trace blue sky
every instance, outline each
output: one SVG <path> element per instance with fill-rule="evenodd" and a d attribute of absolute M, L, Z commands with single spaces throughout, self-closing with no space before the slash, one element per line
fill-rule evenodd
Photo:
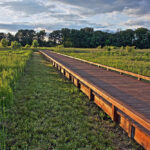
<path fill-rule="evenodd" d="M 1 12 L 0 15 L 0 32 L 10 32 L 15 33 L 19 29 L 33 29 L 37 31 L 45 29 L 48 32 L 59 29 L 64 28 L 73 28 L 78 29 L 86 27 L 92 27 L 96 30 L 102 30 L 107 31 L 105 30 L 116 31 L 118 28 L 123 30 L 129 28 L 134 29 L 140 27 L 145 27 L 150 29 L 150 0 L 0 0 L 0 8 Z"/>

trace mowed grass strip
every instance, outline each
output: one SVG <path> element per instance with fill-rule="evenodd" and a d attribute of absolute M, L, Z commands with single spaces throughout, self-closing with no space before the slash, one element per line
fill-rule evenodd
<path fill-rule="evenodd" d="M 72 83 L 67 80 L 60 74 L 54 69 L 50 63 L 44 60 L 40 54 L 36 52 L 28 63 L 27 68 L 23 77 L 21 78 L 16 87 L 15 92 L 14 104 L 11 108 L 7 110 L 8 117 L 6 121 L 7 135 L 6 144 L 6 148 L 14 150 L 19 149 L 25 149 L 29 150 L 36 149 L 44 150 L 51 149 L 63 150 L 80 149 L 84 149 L 88 150 L 97 149 L 102 150 L 125 149 L 143 149 L 133 141 L 131 141 L 123 130 L 116 126 L 103 111 L 98 108 L 94 103 L 89 101 L 87 97 L 76 88 Z"/>

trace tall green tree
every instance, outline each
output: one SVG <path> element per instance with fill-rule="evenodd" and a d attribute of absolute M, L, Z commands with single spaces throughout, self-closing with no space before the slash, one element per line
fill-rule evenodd
<path fill-rule="evenodd" d="M 43 30 L 39 31 L 36 35 L 37 35 L 37 40 L 39 44 L 41 47 L 45 45 L 45 42 L 46 34 L 45 30 Z"/>
<path fill-rule="evenodd" d="M 46 40 L 46 34 L 45 30 L 41 30 L 40 32 L 36 32 L 33 30 L 19 30 L 15 35 L 15 37 L 11 34 L 0 33 L 0 40 L 4 38 L 6 38 L 9 42 L 9 46 L 11 42 L 15 40 L 22 44 L 22 46 L 28 45 L 32 45 L 32 40 L 37 40 L 39 44 L 39 46 L 56 46 L 62 44 L 66 47 L 73 47 L 90 48 L 94 48 L 100 46 L 104 47 L 105 46 L 111 46 L 109 45 L 121 47 L 122 46 L 135 46 L 138 48 L 150 48 L 150 30 L 149 30 L 145 28 L 139 28 L 135 30 L 128 29 L 123 31 L 119 30 L 118 31 L 114 33 L 101 31 L 94 31 L 94 29 L 89 27 L 87 27 L 79 30 L 73 29 L 64 28 L 60 30 L 56 30 L 50 33 L 48 37 L 48 40 Z"/>
<path fill-rule="evenodd" d="M 149 46 L 149 42 L 150 42 L 148 38 L 149 34 L 150 31 L 148 29 L 144 28 L 139 28 L 135 30 L 135 39 L 134 44 L 139 48 L 148 48 Z"/>
<path fill-rule="evenodd" d="M 6 34 L 6 38 L 8 41 L 8 45 L 11 45 L 11 41 L 14 41 L 15 39 L 14 35 L 10 34 L 12 33 L 8 33 Z"/>
<path fill-rule="evenodd" d="M 64 46 L 65 47 L 69 47 L 71 44 L 72 46 L 71 41 L 71 30 L 67 28 L 64 28 L 61 30 L 62 34 L 62 42 Z M 67 44 L 68 42 L 69 44 L 70 45 Z"/>
<path fill-rule="evenodd" d="M 33 40 L 37 37 L 36 32 L 33 30 L 19 30 L 15 35 L 15 37 L 16 41 L 20 42 L 22 46 L 25 46 L 27 44 L 31 45 Z"/>
<path fill-rule="evenodd" d="M 54 45 L 61 44 L 62 44 L 62 31 L 60 30 L 57 30 L 53 31 L 53 32 L 49 34 L 49 41 L 53 43 Z"/>
<path fill-rule="evenodd" d="M 6 34 L 2 33 L 0 33 L 0 41 L 4 38 L 6 38 Z"/>

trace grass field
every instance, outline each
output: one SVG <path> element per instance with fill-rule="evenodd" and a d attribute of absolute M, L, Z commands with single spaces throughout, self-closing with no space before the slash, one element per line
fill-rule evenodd
<path fill-rule="evenodd" d="M 12 92 L 14 87 L 17 80 L 23 72 L 26 65 L 26 63 L 30 56 L 31 52 L 32 51 L 18 51 L 5 50 L 1 51 L 0 52 L 0 101 L 2 106 L 2 103 L 4 102 L 6 106 L 7 104 L 11 103 L 12 99 Z M 5 100 L 3 101 L 2 101 L 3 98 Z"/>
<path fill-rule="evenodd" d="M 51 50 L 68 55 L 79 58 L 94 62 L 109 66 L 128 71 L 143 75 L 148 76 L 150 76 L 150 50 L 136 50 L 133 52 L 127 52 L 124 50 L 119 50 L 106 51 L 102 49 L 76 49 L 70 48 L 72 49 L 66 48 L 51 48 Z"/>
<path fill-rule="evenodd" d="M 106 114 L 92 102 L 88 100 L 86 96 L 80 92 L 78 90 L 72 83 L 65 79 L 52 67 L 52 65 L 45 61 L 38 53 L 34 53 L 33 57 L 29 62 L 26 69 L 23 77 L 19 81 L 16 86 L 15 94 L 14 99 L 14 103 L 10 109 L 6 109 L 7 114 L 9 114 L 6 120 L 7 135 L 6 144 L 7 149 L 21 149 L 25 150 L 40 149 L 44 150 L 51 149 L 63 150 L 78 149 L 84 149 L 88 150 L 95 149 L 102 150 L 125 149 L 140 150 L 142 148 L 134 142 L 130 140 L 125 132 L 121 128 L 116 126 Z"/>
<path fill-rule="evenodd" d="M 137 149 L 143 149 L 137 144 L 128 138 L 127 134 L 119 127 L 111 121 L 111 119 L 100 109 L 75 87 L 70 82 L 65 79 L 47 62 L 35 51 L 34 55 L 30 58 L 32 51 L 30 50 L 11 51 L 10 49 L 0 49 L 0 109 L 1 107 L 0 116 L 0 149 L 28 149 L 72 149 L 96 149 L 105 150 L 120 149 L 120 148 L 136 150 Z M 104 50 L 92 49 L 73 49 L 47 48 L 61 53 L 84 59 L 114 67 L 136 72 L 140 69 L 139 74 L 150 75 L 149 69 L 150 59 L 149 50 L 139 50 L 135 53 L 128 53 L 124 51 L 112 51 L 108 52 Z M 130 70 L 131 65 L 133 70 Z M 26 64 L 29 59 L 27 67 Z"/>
<path fill-rule="evenodd" d="M 23 73 L 26 65 L 27 60 L 29 59 L 32 52 L 28 50 L 24 51 L 12 51 L 9 49 L 0 49 L 0 111 L 0 146 L 3 147 L 5 146 L 4 139 L 5 134 L 4 130 L 5 130 L 4 126 L 2 125 L 3 120 L 7 117 L 7 114 L 5 112 L 6 107 L 8 107 L 13 104 L 13 90 L 14 92 L 16 82 Z"/>

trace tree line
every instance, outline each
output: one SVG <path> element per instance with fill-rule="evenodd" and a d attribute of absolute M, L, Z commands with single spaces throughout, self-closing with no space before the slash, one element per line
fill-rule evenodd
<path fill-rule="evenodd" d="M 144 49 L 145 48 L 150 48 L 150 30 L 149 30 L 145 28 L 139 28 L 135 30 L 129 29 L 122 31 L 118 31 L 114 33 L 107 32 L 101 31 L 96 31 L 95 32 L 93 28 L 86 27 L 79 30 L 73 29 L 64 28 L 60 30 L 56 30 L 48 34 L 43 30 L 37 32 L 33 30 L 18 30 L 18 31 L 14 36 L 10 33 L 4 34 L 6 33 L 0 33 L 0 41 L 3 39 L 7 39 L 8 43 L 10 46 L 12 41 L 16 41 L 22 45 L 23 46 L 27 46 L 25 45 L 31 46 L 35 40 L 37 41 L 39 46 L 42 47 L 49 47 L 53 46 L 62 45 L 65 47 L 89 48 L 95 48 L 99 46 L 103 47 L 106 46 L 115 46 L 119 47 L 124 46 L 134 46 L 138 48 Z"/>

